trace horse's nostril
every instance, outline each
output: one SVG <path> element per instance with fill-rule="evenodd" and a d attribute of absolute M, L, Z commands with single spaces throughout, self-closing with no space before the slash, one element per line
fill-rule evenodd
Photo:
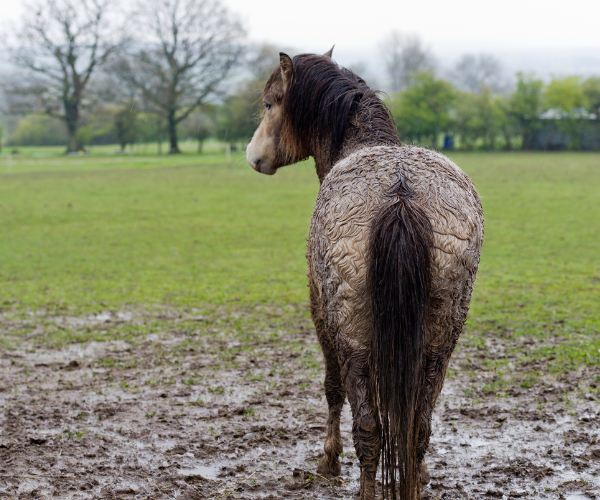
<path fill-rule="evenodd" d="M 260 165 L 261 161 L 260 157 L 259 159 L 256 159 L 255 162 L 256 167 L 258 167 Z"/>

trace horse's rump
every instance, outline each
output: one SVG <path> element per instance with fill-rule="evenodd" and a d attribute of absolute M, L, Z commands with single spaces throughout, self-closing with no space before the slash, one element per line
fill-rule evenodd
<path fill-rule="evenodd" d="M 336 164 L 324 180 L 318 195 L 313 213 L 308 245 L 309 275 L 318 283 L 327 302 L 325 313 L 334 324 L 347 322 L 350 312 L 366 313 L 364 304 L 365 300 L 370 232 L 371 224 L 383 206 L 389 203 L 397 185 L 402 181 L 414 194 L 414 201 L 429 219 L 433 233 L 433 248 L 431 253 L 433 310 L 428 315 L 428 342 L 435 341 L 431 336 L 437 330 L 434 323 L 430 325 L 431 318 L 438 310 L 439 295 L 449 291 L 451 296 L 461 294 L 458 284 L 476 274 L 483 235 L 483 219 L 481 206 L 474 188 L 467 176 L 449 160 L 436 152 L 414 147 L 379 146 L 361 149 Z M 370 331 L 352 333 L 355 341 L 370 342 Z"/>

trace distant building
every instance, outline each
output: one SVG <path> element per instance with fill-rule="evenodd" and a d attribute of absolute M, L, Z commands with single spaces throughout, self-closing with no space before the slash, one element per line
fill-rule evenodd
<path fill-rule="evenodd" d="M 568 149 L 573 142 L 578 140 L 580 150 L 600 150 L 600 121 L 596 115 L 583 109 L 577 110 L 574 116 L 570 117 L 567 113 L 554 109 L 550 109 L 539 115 L 539 117 L 543 124 L 542 129 L 534 133 L 532 144 L 532 149 L 541 150 L 559 150 Z M 576 125 L 572 129 L 577 131 L 578 137 L 574 138 L 567 133 L 563 125 L 562 121 L 567 119 L 574 120 Z"/>

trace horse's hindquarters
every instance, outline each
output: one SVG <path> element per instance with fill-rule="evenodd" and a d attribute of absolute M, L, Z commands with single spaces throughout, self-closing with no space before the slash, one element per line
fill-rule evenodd
<path fill-rule="evenodd" d="M 449 360 L 465 320 L 479 260 L 483 233 L 483 221 L 480 203 L 469 179 L 451 162 L 439 154 L 416 148 L 377 147 L 362 150 L 337 163 L 322 183 L 313 214 L 308 249 L 309 275 L 314 318 L 318 314 L 321 324 L 321 334 L 327 336 L 336 352 L 342 380 L 353 410 L 355 447 L 367 482 L 373 486 L 379 455 L 379 432 L 378 409 L 369 407 L 374 398 L 368 394 L 370 385 L 369 360 L 373 326 L 367 280 L 371 231 L 374 219 L 384 206 L 399 198 L 393 188 L 402 180 L 412 193 L 412 200 L 427 217 L 433 230 L 433 247 L 431 251 L 431 292 L 425 330 L 425 385 L 417 459 L 422 460 L 429 440 L 431 413 L 442 386 Z M 361 495 L 362 499 L 371 498 L 371 486 L 367 486 L 368 494 Z"/>

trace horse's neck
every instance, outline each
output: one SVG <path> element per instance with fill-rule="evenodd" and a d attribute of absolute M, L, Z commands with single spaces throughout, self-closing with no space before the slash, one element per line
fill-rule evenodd
<path fill-rule="evenodd" d="M 332 168 L 333 164 L 327 156 L 319 150 L 314 156 L 316 170 L 320 183 L 322 184 L 325 178 Z"/>
<path fill-rule="evenodd" d="M 366 108 L 363 109 L 353 117 L 346 131 L 342 146 L 335 158 L 331 159 L 330 148 L 322 145 L 316 137 L 312 140 L 311 147 L 315 161 L 317 174 L 321 184 L 335 164 L 356 151 L 365 147 L 383 145 L 395 145 L 399 146 L 401 144 L 394 130 L 390 128 L 386 123 L 380 120 L 374 124 L 371 115 Z"/>
<path fill-rule="evenodd" d="M 316 170 L 320 183 L 322 183 L 335 164 L 356 151 L 361 148 L 370 145 L 376 145 L 366 141 L 362 141 L 358 140 L 354 137 L 350 136 L 344 142 L 339 154 L 332 161 L 328 149 L 316 148 L 313 155 L 315 162 Z"/>

